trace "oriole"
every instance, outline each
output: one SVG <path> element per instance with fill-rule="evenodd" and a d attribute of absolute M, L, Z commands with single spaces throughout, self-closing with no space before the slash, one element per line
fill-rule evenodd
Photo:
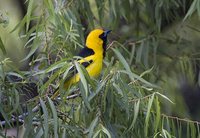
<path fill-rule="evenodd" d="M 80 51 L 81 52 L 77 55 L 83 58 L 77 61 L 79 63 L 85 67 L 90 77 L 97 77 L 100 73 L 102 69 L 103 63 L 103 59 L 105 56 L 107 45 L 106 47 L 107 39 L 107 35 L 112 31 L 110 30 L 94 29 L 96 30 L 91 31 L 87 37 L 85 47 Z M 80 79 L 80 77 L 77 71 L 76 70 L 74 74 L 75 67 L 74 66 L 72 66 L 68 74 L 70 75 L 64 80 L 64 89 L 68 89 L 71 85 L 77 83 Z M 58 87 L 51 98 L 53 99 L 58 96 L 59 92 L 59 87 Z"/>

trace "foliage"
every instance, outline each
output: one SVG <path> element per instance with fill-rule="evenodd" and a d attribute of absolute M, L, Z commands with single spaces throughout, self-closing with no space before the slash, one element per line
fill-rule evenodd
<path fill-rule="evenodd" d="M 21 85 L 34 81 L 37 83 L 39 95 L 33 99 L 29 100 L 25 105 L 26 109 L 29 113 L 24 118 L 25 131 L 24 137 L 89 137 L 196 137 L 200 137 L 200 130 L 199 126 L 200 122 L 189 119 L 184 119 L 188 113 L 179 104 L 181 98 L 177 96 L 177 91 L 183 77 L 192 82 L 195 77 L 195 71 L 193 68 L 193 63 L 197 64 L 199 54 L 197 45 L 198 41 L 195 37 L 188 38 L 185 34 L 178 29 L 174 31 L 166 28 L 175 21 L 188 28 L 188 23 L 195 34 L 199 35 L 198 26 L 192 26 L 189 17 L 196 12 L 199 18 L 199 6 L 193 3 L 200 3 L 200 0 L 189 1 L 191 0 L 169 0 L 165 1 L 161 0 L 148 1 L 140 0 L 98 0 L 94 1 L 90 0 L 73 0 L 69 1 L 63 0 L 44 0 L 40 3 L 33 0 L 28 0 L 28 9 L 26 14 L 22 20 L 13 30 L 20 29 L 19 36 L 26 40 L 25 48 L 31 49 L 22 60 L 26 61 L 30 59 L 30 70 L 25 72 L 16 69 L 10 66 L 12 73 L 4 69 L 9 60 L 5 59 L 0 62 L 0 88 L 1 102 L 0 111 L 6 122 L 6 127 L 15 125 L 9 122 L 13 114 L 21 115 L 24 110 L 20 101 L 20 89 Z M 78 71 L 81 75 L 81 80 L 79 83 L 68 90 L 60 90 L 60 97 L 54 101 L 49 97 L 58 84 L 63 85 L 63 81 L 67 74 L 70 67 L 70 61 L 75 54 L 84 44 L 86 34 L 84 33 L 97 27 L 110 28 L 114 32 L 110 35 L 106 58 L 104 61 L 104 69 L 100 77 L 96 79 L 90 78 L 84 68 L 76 63 L 74 63 Z M 22 82 L 11 82 L 6 79 L 9 73 L 22 79 Z M 0 43 L 0 49 L 5 53 L 4 43 Z M 37 112 L 33 110 L 40 103 L 41 109 Z M 188 4 L 192 6 L 187 7 Z"/>

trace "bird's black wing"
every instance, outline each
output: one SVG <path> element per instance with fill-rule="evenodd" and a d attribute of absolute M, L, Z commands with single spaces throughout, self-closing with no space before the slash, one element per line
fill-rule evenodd
<path fill-rule="evenodd" d="M 79 52 L 78 56 L 84 58 L 89 56 L 94 55 L 94 51 L 91 49 L 87 47 L 85 47 Z M 67 76 L 64 81 L 64 83 L 71 79 L 71 78 L 79 72 L 77 70 L 74 64 L 73 67 L 72 65 L 68 72 Z M 93 61 L 94 60 L 89 60 L 91 61 L 86 61 L 81 63 L 81 65 L 85 67 L 85 68 L 89 66 Z M 54 91 L 54 93 L 58 91 L 59 87 Z"/>
<path fill-rule="evenodd" d="M 84 58 L 89 56 L 94 55 L 94 51 L 91 49 L 87 47 L 85 47 L 79 52 L 78 56 Z M 69 70 L 66 78 L 65 78 L 64 82 L 66 82 L 70 79 L 75 75 L 78 73 L 78 72 L 75 66 L 73 65 Z M 86 68 L 87 67 L 94 61 L 92 60 L 88 61 L 87 61 L 80 63 L 80 64 Z"/>
<path fill-rule="evenodd" d="M 69 79 L 78 73 L 78 72 L 75 66 L 74 65 L 69 69 L 67 77 L 64 82 L 68 81 Z M 89 66 L 93 61 L 94 60 L 89 60 L 91 61 L 86 61 L 81 63 L 81 65 L 85 67 L 85 68 Z"/>
<path fill-rule="evenodd" d="M 73 76 L 77 74 L 78 72 L 74 64 L 73 67 L 72 65 L 68 72 L 67 76 L 64 81 L 64 83 L 70 80 Z M 82 62 L 81 65 L 85 67 L 85 68 L 89 66 L 93 61 L 94 60 L 91 60 L 87 62 Z M 59 90 L 59 87 L 58 87 L 54 90 L 53 95 Z"/>
<path fill-rule="evenodd" d="M 94 55 L 94 51 L 91 49 L 87 47 L 85 47 L 79 52 L 78 56 L 84 58 L 89 56 Z M 65 79 L 65 83 L 67 81 L 76 74 L 78 73 L 78 72 L 75 66 L 73 65 L 69 71 L 68 73 L 68 77 Z M 91 61 L 86 61 L 81 63 L 81 65 L 85 67 L 85 68 L 89 66 L 93 61 L 94 60 L 89 60 Z"/>
<path fill-rule="evenodd" d="M 82 57 L 82 58 L 93 55 L 95 54 L 93 50 L 87 47 L 85 47 L 79 52 L 78 56 Z"/>

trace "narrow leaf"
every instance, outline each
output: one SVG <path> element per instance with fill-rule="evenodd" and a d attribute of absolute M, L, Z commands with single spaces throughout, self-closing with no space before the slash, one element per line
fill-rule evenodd
<path fill-rule="evenodd" d="M 97 115 L 95 119 L 94 119 L 90 125 L 89 129 L 89 133 L 88 137 L 91 138 L 92 138 L 92 136 L 94 132 L 94 130 L 98 123 L 99 118 L 98 117 Z"/>
<path fill-rule="evenodd" d="M 153 67 L 143 72 L 140 76 L 141 77 L 142 77 L 147 74 L 151 73 L 154 67 L 153 65 Z"/>
<path fill-rule="evenodd" d="M 88 87 L 86 79 L 81 68 L 80 67 L 79 63 L 76 61 L 75 60 L 75 65 L 79 74 L 80 78 L 81 81 L 85 90 L 85 94 L 87 98 L 88 96 Z"/>
<path fill-rule="evenodd" d="M 191 5 L 188 11 L 183 20 L 184 21 L 189 17 L 192 15 L 196 8 L 197 2 L 199 0 L 194 0 Z"/>
<path fill-rule="evenodd" d="M 8 127 L 12 127 L 10 123 L 9 119 L 6 113 L 3 111 L 2 106 L 0 106 L 0 112 L 3 117 L 5 120 L 5 121 L 0 121 L 0 126 L 4 123 L 5 123 L 6 120 L 6 123 L 10 126 Z"/>
<path fill-rule="evenodd" d="M 144 132 L 145 130 L 145 135 L 147 138 L 148 134 L 149 123 L 150 113 L 151 109 L 154 98 L 154 93 L 149 100 L 148 105 L 146 116 L 145 121 L 145 127 Z"/>
<path fill-rule="evenodd" d="M 129 131 L 132 129 L 134 129 L 134 126 L 136 122 L 136 120 L 138 116 L 139 110 L 140 100 L 138 100 L 134 105 L 134 117 L 132 122 L 128 130 Z"/>
<path fill-rule="evenodd" d="M 48 121 L 48 113 L 47 108 L 44 101 L 40 98 L 40 105 L 41 105 L 44 117 L 44 137 L 47 138 L 48 138 L 48 132 L 49 128 Z"/>
<path fill-rule="evenodd" d="M 113 48 L 112 49 L 117 56 L 120 61 L 123 65 L 125 69 L 129 72 L 131 72 L 130 66 L 128 64 L 125 59 L 118 50 L 117 50 Z"/>
<path fill-rule="evenodd" d="M 155 101 L 156 112 L 155 125 L 154 131 L 156 134 L 159 126 L 159 125 L 161 113 L 160 112 L 160 105 L 157 95 Z"/>
<path fill-rule="evenodd" d="M 176 104 L 168 98 L 168 97 L 158 92 L 155 93 L 158 95 L 159 95 L 166 100 L 172 103 L 172 104 Z"/>
<path fill-rule="evenodd" d="M 28 8 L 27 12 L 26 16 L 27 14 L 26 19 L 26 33 L 28 31 L 30 22 L 31 20 L 31 15 L 33 7 L 34 1 L 35 0 L 29 0 L 28 6 L 27 10 Z"/>
<path fill-rule="evenodd" d="M 51 99 L 48 97 L 48 102 L 50 106 L 53 116 L 54 124 L 54 134 L 55 138 L 58 138 L 58 120 L 56 108 Z"/>
<path fill-rule="evenodd" d="M 6 54 L 6 50 L 2 40 L 0 36 L 0 48 L 4 55 Z"/>
<path fill-rule="evenodd" d="M 109 131 L 101 124 L 102 131 L 109 137 L 107 138 L 111 138 L 111 135 Z"/>

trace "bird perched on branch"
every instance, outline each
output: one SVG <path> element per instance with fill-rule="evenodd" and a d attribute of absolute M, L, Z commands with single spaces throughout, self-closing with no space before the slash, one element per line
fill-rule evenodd
<path fill-rule="evenodd" d="M 103 57 L 104 59 L 106 51 L 107 35 L 112 31 L 110 30 L 96 29 L 92 31 L 91 31 L 87 37 L 85 47 L 80 51 L 81 52 L 77 55 L 83 59 L 79 59 L 77 62 L 85 67 L 90 77 L 97 77 L 100 73 L 102 69 L 103 61 Z M 68 76 L 64 81 L 64 89 L 68 89 L 71 85 L 76 83 L 80 80 L 80 76 L 75 66 L 72 66 L 70 70 L 69 71 Z M 59 87 L 58 87 L 51 98 L 53 99 L 58 96 L 59 92 Z"/>

